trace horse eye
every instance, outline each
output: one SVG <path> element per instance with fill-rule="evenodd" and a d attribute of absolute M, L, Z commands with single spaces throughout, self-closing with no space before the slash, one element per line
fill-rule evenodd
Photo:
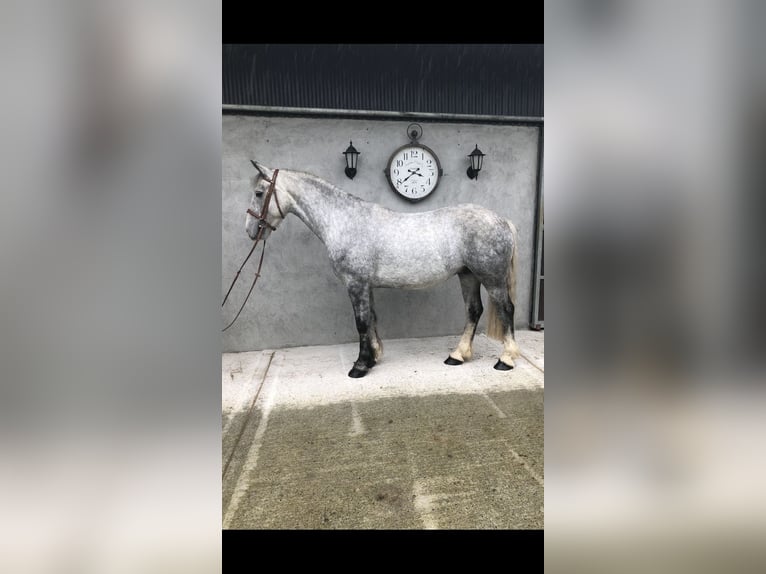
<path fill-rule="evenodd" d="M 257 192 L 256 191 L 255 196 L 258 198 L 262 197 L 264 193 L 265 192 L 259 191 L 261 192 Z"/>

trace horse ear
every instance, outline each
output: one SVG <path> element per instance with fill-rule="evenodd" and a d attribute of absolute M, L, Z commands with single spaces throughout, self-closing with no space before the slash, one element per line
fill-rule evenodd
<path fill-rule="evenodd" d="M 250 160 L 252 164 L 261 175 L 263 177 L 267 180 L 271 181 L 273 172 L 273 170 L 269 169 L 253 160 Z"/>

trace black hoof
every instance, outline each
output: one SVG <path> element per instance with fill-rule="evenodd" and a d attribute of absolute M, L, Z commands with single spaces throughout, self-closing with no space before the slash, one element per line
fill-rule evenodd
<path fill-rule="evenodd" d="M 498 360 L 496 364 L 494 365 L 494 369 L 504 371 L 508 371 L 513 369 L 513 367 L 506 364 L 499 360 Z"/>
<path fill-rule="evenodd" d="M 463 365 L 463 361 L 460 361 L 451 357 L 452 356 L 448 356 L 448 357 L 444 362 L 445 364 L 453 366 L 459 365 Z"/>
<path fill-rule="evenodd" d="M 352 378 L 361 378 L 368 374 L 369 370 L 362 370 L 355 367 L 349 371 L 348 376 Z"/>

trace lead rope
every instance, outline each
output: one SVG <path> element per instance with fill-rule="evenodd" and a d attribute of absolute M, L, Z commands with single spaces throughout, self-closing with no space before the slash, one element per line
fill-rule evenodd
<path fill-rule="evenodd" d="M 261 269 L 264 258 L 266 241 L 263 239 L 262 250 L 258 266 L 253 282 L 243 302 L 234 318 L 222 331 L 223 332 L 233 325 L 241 313 L 260 276 Z M 248 259 L 257 245 L 258 241 L 261 237 L 263 231 L 263 227 L 261 227 L 256 242 L 245 261 Z M 239 274 L 239 270 L 234 280 L 235 282 Z M 234 284 L 234 282 L 228 291 L 230 292 Z M 225 303 L 228 296 L 227 292 L 227 295 L 223 303 Z M 241 264 L 243 268 L 245 263 Z"/>
<path fill-rule="evenodd" d="M 242 270 L 254 251 L 258 244 L 259 239 L 262 234 L 262 228 L 261 228 L 258 235 L 255 240 L 253 246 L 242 264 L 236 274 L 234 279 L 231 284 L 222 303 L 222 307 L 224 306 L 239 276 Z"/>
<path fill-rule="evenodd" d="M 237 272 L 226 294 L 222 303 L 223 308 L 242 270 L 254 251 L 260 241 L 263 241 L 262 246 L 262 250 L 258 266 L 253 282 L 243 302 L 234 318 L 222 331 L 223 332 L 232 326 L 239 316 L 244 308 L 259 278 L 264 258 L 266 240 L 262 238 L 266 225 L 273 230 L 276 229 L 267 223 L 265 219 L 268 209 L 269 202 L 273 194 L 280 214 L 284 220 L 284 217 L 276 193 L 275 187 L 276 179 L 279 171 L 277 168 L 274 172 L 269 189 L 265 198 L 261 216 L 257 218 L 259 221 L 259 229 L 252 248 Z M 252 213 L 249 209 L 248 212 Z"/>

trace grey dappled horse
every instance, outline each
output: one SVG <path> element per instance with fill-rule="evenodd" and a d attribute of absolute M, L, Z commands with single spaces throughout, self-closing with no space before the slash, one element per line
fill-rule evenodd
<path fill-rule="evenodd" d="M 349 195 L 330 183 L 308 173 L 280 169 L 273 193 L 279 202 L 268 201 L 264 239 L 281 224 L 283 214 L 294 213 L 325 244 L 335 273 L 348 289 L 360 338 L 359 356 L 348 375 L 354 378 L 364 377 L 382 356 L 382 344 L 377 332 L 372 288 L 395 288 L 414 289 L 434 286 L 457 274 L 460 281 L 467 317 L 465 329 L 457 347 L 444 362 L 449 365 L 459 365 L 471 358 L 473 337 L 483 309 L 479 286 L 484 285 L 490 300 L 488 335 L 503 342 L 503 352 L 493 368 L 510 371 L 519 352 L 514 338 L 515 270 L 516 232 L 514 225 L 491 211 L 478 205 L 464 204 L 421 213 L 399 213 Z M 251 160 L 258 172 L 252 179 L 253 196 L 246 221 L 246 230 L 251 239 L 256 239 L 259 221 L 251 213 L 259 213 L 275 171 Z"/>

